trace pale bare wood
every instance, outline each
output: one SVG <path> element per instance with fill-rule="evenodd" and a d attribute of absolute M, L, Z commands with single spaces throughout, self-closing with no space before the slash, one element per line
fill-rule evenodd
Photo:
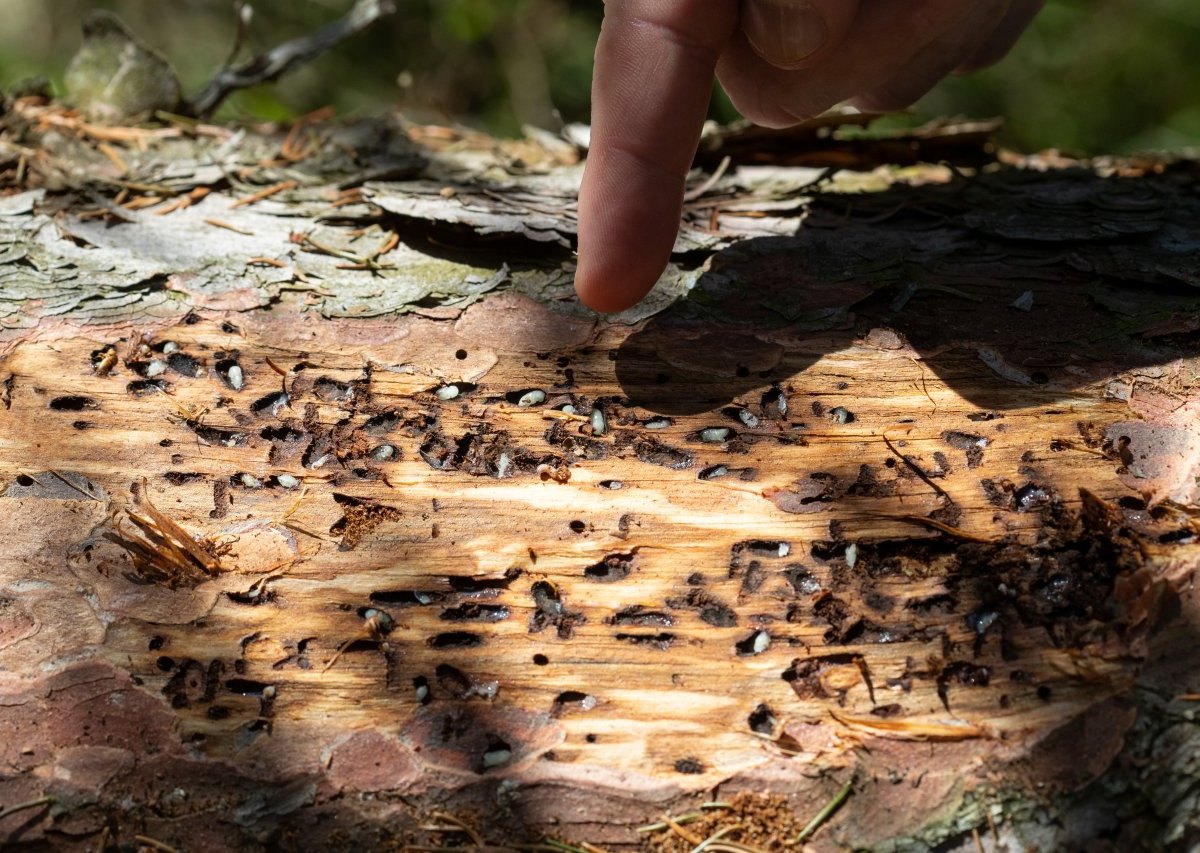
<path fill-rule="evenodd" d="M 981 547 L 900 518 L 928 515 L 944 502 L 886 446 L 884 434 L 920 467 L 944 450 L 955 462 L 936 483 L 963 511 L 955 527 L 974 538 L 1034 546 L 1047 520 L 1038 513 L 997 509 L 979 485 L 981 478 L 1016 481 L 1028 466 L 1068 512 L 1078 510 L 1080 488 L 1111 502 L 1127 494 L 1107 453 L 1050 449 L 1055 437 L 1079 436 L 1078 422 L 1108 423 L 1125 417 L 1126 405 L 1083 390 L 1051 413 L 1036 403 L 980 425 L 965 418 L 978 410 L 903 354 L 859 345 L 824 355 L 801 374 L 779 377 L 794 411 L 846 376 L 855 376 L 851 424 L 807 417 L 806 445 L 762 441 L 740 457 L 694 437 L 715 415 L 679 416 L 663 431 L 617 422 L 640 411 L 610 404 L 607 459 L 572 459 L 565 484 L 522 470 L 503 478 L 434 471 L 418 453 L 425 434 L 407 435 L 400 424 L 376 436 L 341 441 L 361 457 L 307 470 L 300 461 L 306 438 L 272 464 L 267 430 L 315 434 L 348 418 L 356 428 L 380 413 L 432 417 L 451 440 L 483 424 L 535 455 L 563 453 L 544 438 L 559 413 L 505 401 L 511 390 L 542 388 L 559 400 L 557 354 L 482 353 L 464 338 L 445 341 L 494 366 L 470 374 L 476 390 L 446 402 L 430 391 L 460 376 L 436 376 L 441 356 L 321 340 L 319 353 L 260 335 L 231 335 L 213 318 L 159 334 L 208 366 L 199 379 L 168 375 L 172 391 L 133 397 L 125 366 L 93 376 L 88 356 L 108 339 L 21 345 L 1 366 L 13 383 L 0 475 L 11 483 L 24 472 L 71 471 L 103 487 L 113 507 L 130 506 L 128 486 L 144 477 L 152 504 L 201 540 L 233 546 L 217 585 L 227 593 L 182 613 L 122 612 L 128 566 L 117 548 L 102 542 L 65 572 L 67 551 L 88 537 L 89 524 L 43 545 L 63 561 L 41 576 L 67 595 L 94 588 L 89 620 L 109 623 L 95 652 L 138 677 L 147 691 L 177 702 L 181 739 L 201 736 L 208 759 L 278 762 L 316 772 L 337 740 L 362 729 L 398 733 L 404 750 L 466 782 L 478 771 L 521 782 L 611 786 L 620 778 L 631 792 L 698 791 L 787 762 L 798 784 L 816 770 L 848 769 L 863 738 L 978 740 L 977 756 L 1011 754 L 1132 684 L 1138 653 L 1109 634 L 1055 648 L 1040 626 L 1008 628 L 1016 658 L 1002 661 L 995 636 L 974 653 L 975 633 L 963 617 L 979 608 L 978 594 L 956 587 L 952 605 L 923 612 L 910 607 L 948 592 L 946 572 L 959 547 Z M 820 470 L 852 483 L 863 463 L 872 466 L 895 494 L 840 497 L 819 512 L 783 513 L 763 494 Z M 602 327 L 586 353 L 567 352 L 581 398 L 621 397 L 608 355 L 629 332 Z M 897 634 L 897 642 L 828 641 L 831 623 L 812 608 L 831 594 Z M 333 493 L 397 509 L 399 516 L 365 532 L 354 550 L 339 550 L 335 525 L 347 512 Z M 475 708 L 493 741 L 425 742 L 427 722 L 455 707 Z M 620 429 L 684 450 L 694 461 L 677 471 L 617 449 Z M 531 632 L 535 583 L 552 583 L 572 627 Z M 991 439 L 979 468 L 968 468 L 940 436 L 965 424 Z M 873 544 L 881 542 L 934 548 L 899 560 L 900 571 L 869 583 Z M 989 668 L 987 687 L 950 683 L 943 703 L 936 674 L 952 660 Z M 252 415 L 250 403 L 281 388 L 272 364 L 286 371 L 291 404 L 276 417 Z M 695 590 L 730 608 L 737 626 L 708 625 L 685 599 Z M 812 544 L 831 540 L 830 522 L 863 553 L 851 571 L 843 554 L 814 559 Z M 234 347 L 246 379 L 240 392 L 225 387 L 211 368 L 217 353 Z M 744 554 L 740 577 L 730 577 L 731 548 L 746 541 L 787 542 L 788 555 Z M 627 556 L 633 573 L 612 583 L 590 582 L 585 571 L 613 554 Z M 697 471 L 719 463 L 757 468 L 755 480 L 697 480 Z M 321 378 L 354 384 L 354 402 L 323 402 L 312 389 Z M 40 504 L 88 505 L 72 497 L 21 501 L 9 523 L 33 524 Z M 396 629 L 374 639 L 364 629 L 363 607 L 394 616 Z M 477 606 L 492 608 L 498 622 L 445 622 L 442 613 Z M 815 658 L 820 670 L 803 697 L 784 674 Z M 241 473 L 265 483 L 282 473 L 303 481 L 299 489 L 229 485 Z M 751 716 L 762 703 L 771 708 L 773 742 L 751 731 Z M 28 670 L 29 650 L 20 641 L 0 651 L 5 666 Z M 389 441 L 399 449 L 399 462 L 361 458 L 370 444 Z M 811 573 L 814 592 L 799 591 L 783 575 L 792 566 Z M 744 592 L 744 570 L 751 559 L 763 566 L 761 588 Z M 206 429 L 246 437 L 240 446 L 224 446 Z M 404 361 L 413 370 L 399 374 L 363 367 Z M 588 419 L 566 418 L 569 433 L 586 438 Z M 790 421 L 764 418 L 758 432 L 768 437 Z M 88 398 L 75 412 L 54 408 L 67 396 Z M 456 591 L 451 582 L 492 584 L 477 594 Z M 888 599 L 887 614 L 864 603 L 867 593 Z M 177 678 L 190 665 L 201 682 L 189 688 Z M 417 679 L 424 677 L 432 704 L 420 704 Z M 5 582 L 16 583 L 22 570 L 9 561 Z M 752 406 L 769 383 L 741 395 Z M 757 631 L 770 635 L 765 648 L 754 654 Z M 227 496 L 214 508 L 214 484 Z M 885 718 L 871 710 L 896 704 Z"/>

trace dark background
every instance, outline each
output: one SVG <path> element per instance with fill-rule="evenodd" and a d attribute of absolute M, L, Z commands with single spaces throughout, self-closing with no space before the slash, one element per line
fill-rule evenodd
<path fill-rule="evenodd" d="M 518 133 L 523 122 L 555 129 L 561 121 L 586 121 L 593 46 L 602 11 L 601 0 L 397 0 L 399 11 L 363 36 L 275 85 L 238 94 L 223 110 L 224 117 L 288 118 L 332 103 L 342 115 L 378 113 L 397 106 L 417 121 L 465 123 L 502 134 Z M 1200 145 L 1200 1 L 1184 0 L 1052 0 L 1021 43 L 1001 65 L 972 76 L 949 79 L 917 105 L 910 116 L 891 121 L 918 122 L 939 115 L 1004 116 L 1008 122 L 1000 141 L 1023 151 L 1055 147 L 1074 153 L 1119 153 Z M 0 0 L 0 86 L 9 86 L 30 75 L 46 74 L 61 91 L 61 75 L 79 40 L 79 20 L 94 6 L 113 9 L 175 64 L 189 92 L 194 92 L 229 51 L 234 25 L 231 0 Z M 310 30 L 348 10 L 352 0 L 257 0 L 250 44 L 255 51 Z M 714 100 L 714 118 L 729 119 L 735 115 L 720 95 Z"/>

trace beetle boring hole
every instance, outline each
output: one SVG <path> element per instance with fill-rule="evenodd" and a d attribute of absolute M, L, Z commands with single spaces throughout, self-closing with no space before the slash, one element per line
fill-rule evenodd
<path fill-rule="evenodd" d="M 16 482 L 19 486 L 26 487 L 32 486 L 35 482 L 33 478 L 24 474 L 19 474 L 16 479 Z"/>
<path fill-rule="evenodd" d="M 574 533 L 581 534 L 586 531 L 586 523 L 581 520 L 574 520 L 570 522 L 569 527 Z"/>
<path fill-rule="evenodd" d="M 503 739 L 490 733 L 487 737 L 487 747 L 480 758 L 478 768 L 479 772 L 485 772 L 506 765 L 511 761 L 513 753 L 510 744 Z"/>
<path fill-rule="evenodd" d="M 272 686 L 263 682 L 249 679 L 237 678 L 226 680 L 225 688 L 231 692 L 243 695 L 262 696 Z"/>
<path fill-rule="evenodd" d="M 668 614 L 661 611 L 652 610 L 641 605 L 632 605 L 621 610 L 605 621 L 620 626 L 655 627 L 670 627 L 674 625 L 674 619 Z"/>
<path fill-rule="evenodd" d="M 690 756 L 677 760 L 674 764 L 674 769 L 681 774 L 687 774 L 691 775 L 702 774 L 705 769 L 705 765 L 699 759 Z"/>
<path fill-rule="evenodd" d="M 536 581 L 531 588 L 531 594 L 538 610 L 550 616 L 562 615 L 563 609 L 560 595 L 552 584 L 546 581 Z"/>
<path fill-rule="evenodd" d="M 749 716 L 748 723 L 751 730 L 759 734 L 772 735 L 774 731 L 777 721 L 773 711 L 766 703 L 760 703 Z"/>
<path fill-rule="evenodd" d="M 600 562 L 586 568 L 584 574 L 585 578 L 592 581 L 608 583 L 620 581 L 629 576 L 633 569 L 634 553 L 616 553 L 608 555 Z"/>
<path fill-rule="evenodd" d="M 175 372 L 190 378 L 197 378 L 203 376 L 204 370 L 202 362 L 191 356 L 181 352 L 173 352 L 167 355 L 166 362 L 168 367 Z"/>
<path fill-rule="evenodd" d="M 329 377 L 322 376 L 315 381 L 313 387 L 313 393 L 320 400 L 327 403 L 341 403 L 351 401 L 354 397 L 354 389 L 351 384 L 333 379 Z"/>
<path fill-rule="evenodd" d="M 480 593 L 491 590 L 500 590 L 507 589 L 513 581 L 520 577 L 523 571 L 520 567 L 509 567 L 501 578 L 480 578 L 469 576 L 447 576 L 447 581 L 453 591 L 467 594 Z"/>
<path fill-rule="evenodd" d="M 250 409 L 258 417 L 276 417 L 282 409 L 290 405 L 289 395 L 284 390 L 265 395 L 251 404 Z"/>
<path fill-rule="evenodd" d="M 218 376 L 222 383 L 232 390 L 237 391 L 242 390 L 245 380 L 244 372 L 237 360 L 230 358 L 225 358 L 216 362 L 214 366 Z"/>
<path fill-rule="evenodd" d="M 285 425 L 279 425 L 277 426 L 267 426 L 262 428 L 259 432 L 260 437 L 266 440 L 274 442 L 299 442 L 305 438 L 306 434 Z"/>
<path fill-rule="evenodd" d="M 151 637 L 148 644 L 148 649 L 153 651 L 162 649 L 166 642 L 165 638 L 159 635 Z"/>
<path fill-rule="evenodd" d="M 362 430 L 368 434 L 377 437 L 384 437 L 400 423 L 400 418 L 396 412 L 386 412 L 370 418 L 363 425 Z"/>
<path fill-rule="evenodd" d="M 665 652 L 676 640 L 676 636 L 669 632 L 661 632 L 657 634 L 635 634 L 622 632 L 615 634 L 614 638 L 618 641 L 630 643 L 637 646 L 652 648 Z"/>
<path fill-rule="evenodd" d="M 174 486 L 180 486 L 192 481 L 203 479 L 204 475 L 196 472 L 167 471 L 162 477 Z"/>
<path fill-rule="evenodd" d="M 126 387 L 128 393 L 136 397 L 140 397 L 159 392 L 167 391 L 171 388 L 170 384 L 160 379 L 143 379 L 129 382 Z"/>
<path fill-rule="evenodd" d="M 568 690 L 560 693 L 554 700 L 551 713 L 552 717 L 558 717 L 572 711 L 589 711 L 595 708 L 598 700 L 593 696 L 580 691 Z"/>
<path fill-rule="evenodd" d="M 459 631 L 440 633 L 426 640 L 429 646 L 436 649 L 459 648 L 470 648 L 482 645 L 483 641 L 480 636 L 469 632 Z"/>
<path fill-rule="evenodd" d="M 472 682 L 462 671 L 448 664 L 443 663 L 436 666 L 435 676 L 440 687 L 455 699 L 465 699 L 470 695 L 472 688 Z"/>
<path fill-rule="evenodd" d="M 768 632 L 764 630 L 757 630 L 749 636 L 735 644 L 736 651 L 739 656 L 751 656 L 760 654 L 768 649 L 770 645 L 770 636 Z"/>
<path fill-rule="evenodd" d="M 49 408 L 58 411 L 71 411 L 94 410 L 100 409 L 99 404 L 93 399 L 89 397 L 76 395 L 68 395 L 54 398 L 49 402 Z"/>
<path fill-rule="evenodd" d="M 389 613 L 368 606 L 357 607 L 356 613 L 360 618 L 370 623 L 370 631 L 384 637 L 395 628 L 395 620 Z"/>
<path fill-rule="evenodd" d="M 464 349 L 458 349 L 455 353 L 455 358 L 459 360 L 465 360 L 468 356 L 468 352 Z"/>
<path fill-rule="evenodd" d="M 419 704 L 426 705 L 433 699 L 430 693 L 428 679 L 424 676 L 416 676 L 412 681 L 415 694 Z"/>
<path fill-rule="evenodd" d="M 394 591 L 379 591 L 370 593 L 369 597 L 370 601 L 377 604 L 426 606 L 438 603 L 445 598 L 445 594 L 437 591 L 405 590 L 398 590 Z"/>
<path fill-rule="evenodd" d="M 539 405 L 545 401 L 546 397 L 546 393 L 542 389 L 536 388 L 527 388 L 509 392 L 505 394 L 505 399 L 508 403 L 516 405 L 523 408 Z"/>
<path fill-rule="evenodd" d="M 545 654 L 538 653 L 533 656 L 533 663 L 538 666 L 545 666 L 549 664 L 549 659 Z"/>
<path fill-rule="evenodd" d="M 509 618 L 510 612 L 508 606 L 482 604 L 474 602 L 468 602 L 455 607 L 447 608 L 442 611 L 439 618 L 444 621 L 464 622 L 468 621 L 485 622 L 498 622 Z"/>

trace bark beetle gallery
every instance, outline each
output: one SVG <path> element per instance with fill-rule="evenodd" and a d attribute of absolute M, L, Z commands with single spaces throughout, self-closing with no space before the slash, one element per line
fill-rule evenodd
<path fill-rule="evenodd" d="M 657 295 L 625 315 L 597 319 L 569 299 L 577 150 L 545 139 L 503 143 L 447 129 L 305 122 L 272 133 L 193 125 L 100 129 L 53 105 L 31 100 L 10 104 L 0 140 L 0 527 L 0 815 L 2 837 L 64 847 L 146 839 L 178 849 L 324 845 L 592 844 L 607 849 L 688 849 L 709 838 L 775 850 L 801 836 L 815 847 L 942 843 L 972 829 L 1065 844 L 1062 826 L 1146 832 L 1156 807 L 1135 792 L 1183 783 L 1190 735 L 1175 727 L 1193 697 L 1195 595 L 1183 583 L 1196 563 L 1198 206 L 1194 163 L 994 161 L 978 127 L 945 126 L 872 142 L 809 127 L 782 138 L 725 133 L 723 175 L 700 174 L 673 263 Z M 885 155 L 927 150 L 958 165 L 898 168 Z M 1160 820 L 1164 844 L 1194 837 L 1194 815 Z"/>

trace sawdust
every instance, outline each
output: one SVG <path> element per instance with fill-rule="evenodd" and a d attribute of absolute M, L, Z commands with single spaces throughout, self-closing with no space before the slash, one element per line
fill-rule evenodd
<path fill-rule="evenodd" d="M 766 851 L 801 849 L 793 842 L 812 817 L 797 814 L 788 796 L 742 791 L 726 800 L 728 808 L 715 808 L 704 811 L 701 819 L 684 823 L 685 831 L 703 840 L 721 831 L 721 841 L 733 842 Z M 696 845 L 667 828 L 647 835 L 642 849 L 651 853 L 689 853 Z"/>

